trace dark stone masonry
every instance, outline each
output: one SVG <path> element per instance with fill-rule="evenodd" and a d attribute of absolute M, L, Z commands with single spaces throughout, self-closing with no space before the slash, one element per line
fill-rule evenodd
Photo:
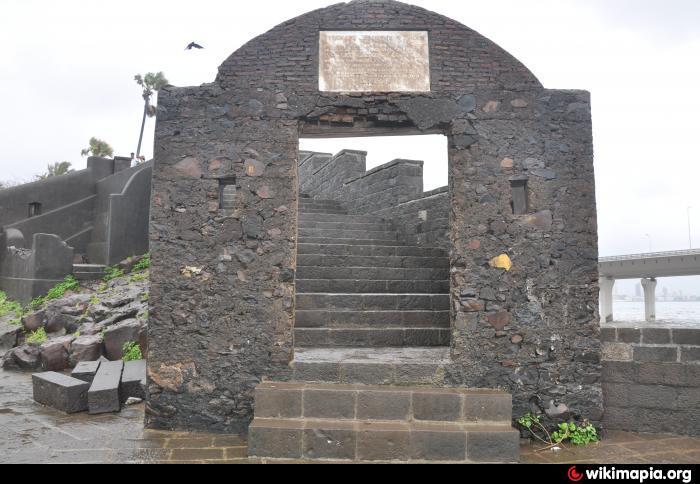
<path fill-rule="evenodd" d="M 214 83 L 199 87 L 163 89 L 159 95 L 150 233 L 152 254 L 148 366 L 147 426 L 162 429 L 204 429 L 215 432 L 245 433 L 253 417 L 254 393 L 260 382 L 300 380 L 300 373 L 324 382 L 387 383 L 500 390 L 513 395 L 513 418 L 533 409 L 555 417 L 577 417 L 602 422 L 601 353 L 598 307 L 597 237 L 590 98 L 588 92 L 545 89 L 530 71 L 506 52 L 468 27 L 426 10 L 392 1 L 358 0 L 318 10 L 286 22 L 243 46 L 224 62 Z M 294 341 L 298 260 L 300 194 L 311 194 L 301 181 L 305 159 L 299 152 L 300 136 L 443 134 L 449 139 L 449 187 L 434 195 L 443 198 L 445 237 L 430 229 L 427 237 L 415 226 L 416 213 L 436 208 L 424 200 L 416 164 L 400 160 L 384 170 L 402 187 L 369 204 L 346 194 L 372 178 L 360 164 L 337 164 L 327 175 L 349 189 L 310 195 L 314 198 L 342 203 L 350 216 L 374 216 L 393 221 L 400 245 L 448 250 L 448 344 L 441 359 L 411 361 L 372 360 L 372 347 L 361 362 L 305 359 Z M 420 30 L 429 32 L 431 91 L 427 93 L 374 93 L 350 94 L 319 92 L 319 32 L 323 30 Z M 428 204 L 415 211 L 405 203 Z M 319 252 L 337 244 L 317 244 Z M 474 460 L 493 460 L 495 456 L 477 456 Z M 380 381 L 356 381 L 370 376 Z M 317 170 L 329 161 L 321 158 Z"/>

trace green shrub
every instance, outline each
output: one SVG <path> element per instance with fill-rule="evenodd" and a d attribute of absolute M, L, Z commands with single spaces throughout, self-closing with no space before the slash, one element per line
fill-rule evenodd
<path fill-rule="evenodd" d="M 76 291 L 80 289 L 80 285 L 73 275 L 65 276 L 64 282 L 58 284 L 51 289 L 49 291 L 46 296 L 35 298 L 30 304 L 30 308 L 36 308 L 49 301 L 61 298 L 69 291 Z"/>
<path fill-rule="evenodd" d="M 136 272 L 144 271 L 150 268 L 151 258 L 150 253 L 146 253 L 139 262 L 135 265 L 134 266 L 132 270 Z"/>
<path fill-rule="evenodd" d="M 21 318 L 23 314 L 23 310 L 22 305 L 14 301 L 8 300 L 6 293 L 0 291 L 0 317 L 7 316 L 5 315 L 14 313 L 17 318 Z"/>
<path fill-rule="evenodd" d="M 113 266 L 105 267 L 105 275 L 103 278 L 104 281 L 107 282 L 124 276 L 124 271 L 117 267 Z"/>
<path fill-rule="evenodd" d="M 142 360 L 143 356 L 140 347 L 137 343 L 133 342 L 126 342 L 123 347 L 123 356 L 122 360 L 126 362 L 133 361 Z"/>
<path fill-rule="evenodd" d="M 40 345 L 48 341 L 48 337 L 46 333 L 44 328 L 41 328 L 36 331 L 31 333 L 26 339 L 26 343 L 31 344 Z"/>
<path fill-rule="evenodd" d="M 528 412 L 527 414 L 517 420 L 518 425 L 527 430 L 536 439 L 547 445 L 546 449 L 562 445 L 563 443 L 568 442 L 574 445 L 587 445 L 598 442 L 599 438 L 597 430 L 590 422 L 586 421 L 579 425 L 572 422 L 558 424 L 557 430 L 551 431 L 542 423 L 541 417 Z"/>

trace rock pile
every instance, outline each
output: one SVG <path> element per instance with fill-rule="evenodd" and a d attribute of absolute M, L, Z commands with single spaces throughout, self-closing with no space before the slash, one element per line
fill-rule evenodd
<path fill-rule="evenodd" d="M 0 354 L 5 353 L 2 359 L 2 368 L 10 370 L 35 371 L 39 370 L 59 372 L 74 367 L 80 362 L 96 360 L 103 356 L 110 360 L 122 359 L 124 344 L 130 342 L 138 343 L 144 356 L 147 351 L 148 288 L 146 272 L 116 278 L 108 282 L 95 282 L 83 285 L 79 293 L 67 293 L 64 297 L 47 302 L 33 312 L 22 317 L 20 326 L 11 324 L 9 316 L 0 321 Z M 28 336 L 43 329 L 47 337 L 33 342 Z"/>

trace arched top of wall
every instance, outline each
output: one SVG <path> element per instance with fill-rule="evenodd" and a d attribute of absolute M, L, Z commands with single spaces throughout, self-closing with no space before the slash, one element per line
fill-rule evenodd
<path fill-rule="evenodd" d="M 354 0 L 310 12 L 279 25 L 268 32 L 250 41 L 230 56 L 220 67 L 217 81 L 222 87 L 244 89 L 257 88 L 274 89 L 301 94 L 314 94 L 318 92 L 318 56 L 319 32 L 326 30 L 421 30 L 429 33 L 432 92 L 461 93 L 482 90 L 522 90 L 542 88 L 540 82 L 523 64 L 493 42 L 471 29 L 453 20 L 422 8 L 391 0 Z"/>

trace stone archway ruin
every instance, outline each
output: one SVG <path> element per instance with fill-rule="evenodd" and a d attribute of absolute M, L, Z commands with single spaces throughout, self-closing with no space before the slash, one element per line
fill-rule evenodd
<path fill-rule="evenodd" d="M 223 63 L 215 83 L 193 88 L 167 88 L 161 91 L 156 136 L 151 235 L 152 262 L 149 337 L 149 391 L 147 423 L 150 427 L 245 432 L 253 414 L 253 392 L 262 380 L 292 381 L 296 368 L 293 339 L 298 197 L 298 136 L 440 133 L 449 137 L 450 179 L 450 270 L 451 344 L 449 361 L 434 367 L 388 364 L 394 372 L 410 373 L 424 385 L 499 388 L 512 393 L 516 415 L 535 405 L 551 413 L 569 412 L 597 422 L 601 417 L 596 211 L 589 93 L 546 89 L 522 64 L 483 36 L 454 21 L 420 8 L 386 0 L 358 0 L 318 10 L 286 22 L 242 47 Z M 339 54 L 330 68 L 321 46 L 325 31 L 353 36 L 383 32 L 391 39 L 409 32 L 420 33 L 413 48 L 418 58 L 398 58 L 411 82 L 378 74 L 361 84 Z M 375 92 L 383 85 L 402 92 Z M 311 371 L 324 372 L 323 361 Z"/>

